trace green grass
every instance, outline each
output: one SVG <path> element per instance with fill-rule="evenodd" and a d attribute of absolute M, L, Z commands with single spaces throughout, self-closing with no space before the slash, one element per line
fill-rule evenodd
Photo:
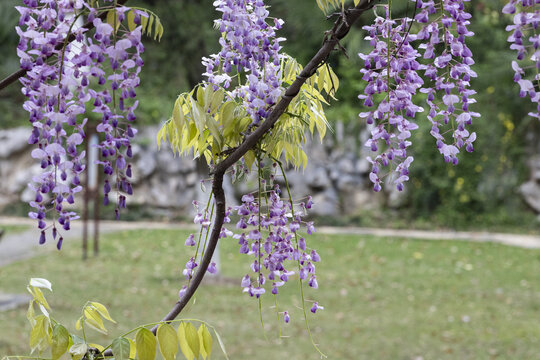
<path fill-rule="evenodd" d="M 0 231 L 3 231 L 4 233 L 3 235 L 5 236 L 6 235 L 18 233 L 23 232 L 29 229 L 30 229 L 30 227 L 25 225 L 0 225 Z"/>
<path fill-rule="evenodd" d="M 538 359 L 540 352 L 540 251 L 519 249 L 493 244 L 388 239 L 371 237 L 317 235 L 310 241 L 324 259 L 318 267 L 319 290 L 306 289 L 306 299 L 317 299 L 326 309 L 315 315 L 308 313 L 313 334 L 323 351 L 332 359 L 445 359 Z M 134 231 L 103 236 L 102 256 L 81 263 L 79 243 L 66 243 L 64 251 L 16 263 L 0 269 L 0 285 L 3 292 L 24 292 L 29 277 L 44 277 L 53 282 L 54 294 L 46 294 L 53 309 L 53 316 L 73 330 L 80 309 L 87 300 L 99 301 L 105 304 L 119 324 L 109 326 L 112 338 L 138 325 L 159 320 L 176 300 L 178 290 L 184 282 L 181 271 L 189 255 L 183 244 L 187 233 L 178 231 Z M 257 301 L 241 293 L 240 278 L 248 269 L 248 257 L 238 255 L 236 241 L 226 240 L 221 248 L 222 271 L 227 280 L 219 284 L 207 284 L 200 288 L 195 304 L 190 305 L 183 317 L 203 319 L 215 326 L 222 335 L 231 359 L 320 359 L 308 339 L 299 305 L 298 282 L 293 280 L 279 295 L 279 309 L 291 311 L 291 323 L 287 325 L 276 321 L 272 297 L 265 296 L 262 305 L 268 340 L 264 337 L 260 324 Z M 0 313 L 0 354 L 26 354 L 29 332 L 24 309 Z M 277 339 L 278 323 L 288 338 Z M 104 341 L 103 336 L 91 332 L 91 341 Z M 213 359 L 223 359 L 216 346 Z"/>

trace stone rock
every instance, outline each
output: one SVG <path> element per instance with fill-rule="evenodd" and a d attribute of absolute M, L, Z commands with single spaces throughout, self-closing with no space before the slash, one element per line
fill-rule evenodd
<path fill-rule="evenodd" d="M 326 169 L 322 166 L 318 166 L 307 174 L 301 178 L 304 182 L 315 191 L 319 191 L 331 186 L 331 182 Z"/>
<path fill-rule="evenodd" d="M 287 170 L 286 173 L 290 188 L 292 193 L 294 193 L 294 198 L 299 199 L 305 197 L 310 194 L 310 190 L 306 183 L 306 177 L 301 171 Z M 281 189 L 285 191 L 286 187 L 284 182 L 281 177 L 277 177 L 277 183 L 280 184 Z M 311 164 L 312 167 L 315 164 Z"/>
<path fill-rule="evenodd" d="M 381 207 L 383 202 L 383 197 L 379 194 L 370 189 L 361 188 L 351 193 L 347 193 L 343 198 L 343 206 L 345 214 L 352 214 L 357 213 L 361 210 L 374 210 Z"/>
<path fill-rule="evenodd" d="M 31 147 L 28 143 L 28 138 L 30 137 L 32 129 L 25 127 L 21 127 L 19 128 L 9 129 L 0 131 L 0 142 L 2 145 L 0 148 L 0 159 L 6 159 L 26 149 Z"/>
<path fill-rule="evenodd" d="M 540 184 L 533 181 L 528 182 L 521 185 L 520 190 L 524 199 L 528 205 L 538 213 L 540 213 Z"/>
<path fill-rule="evenodd" d="M 340 213 L 339 208 L 339 198 L 338 194 L 335 189 L 331 187 L 322 192 L 318 193 L 313 196 L 314 207 L 310 210 L 310 214 L 322 216 L 330 216 L 335 215 Z"/>
<path fill-rule="evenodd" d="M 338 171 L 342 173 L 350 174 L 355 172 L 354 162 L 349 155 L 340 159 L 337 164 Z"/>
<path fill-rule="evenodd" d="M 157 162 L 155 157 L 155 153 L 148 148 L 144 148 L 136 144 L 133 148 L 136 159 L 135 165 L 133 169 L 135 182 L 139 182 L 145 179 L 152 174 L 153 174 L 157 166 Z"/>
<path fill-rule="evenodd" d="M 355 171 L 359 174 L 367 174 L 370 172 L 372 167 L 365 157 L 361 157 L 357 159 L 356 158 Z"/>

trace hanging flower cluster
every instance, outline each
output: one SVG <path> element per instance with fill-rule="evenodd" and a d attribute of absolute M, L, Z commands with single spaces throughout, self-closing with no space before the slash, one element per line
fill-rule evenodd
<path fill-rule="evenodd" d="M 304 214 L 307 207 L 312 205 L 300 204 L 302 211 L 293 214 L 291 203 L 283 201 L 280 196 L 281 190 L 277 186 L 267 195 L 268 201 L 266 213 L 252 194 L 242 196 L 242 204 L 234 209 L 240 217 L 235 227 L 243 232 L 234 235 L 240 246 L 239 253 L 254 256 L 254 259 L 250 266 L 255 275 L 246 274 L 242 280 L 242 286 L 249 295 L 258 297 L 265 293 L 264 285 L 268 279 L 272 284 L 272 294 L 278 294 L 278 288 L 284 285 L 296 272 L 287 266 L 286 260 L 291 260 L 300 264 L 298 275 L 301 280 L 307 280 L 309 285 L 313 288 L 318 288 L 315 272 L 315 262 L 320 262 L 320 257 L 315 250 L 307 251 L 305 238 L 300 236 L 300 230 L 303 226 L 307 234 L 313 234 L 315 230 L 312 222 L 303 222 L 300 214 Z M 267 275 L 262 270 L 266 269 Z M 252 230 L 246 230 L 251 226 Z"/>
<path fill-rule="evenodd" d="M 368 40 L 373 49 L 368 55 L 358 54 L 364 60 L 363 77 L 368 83 L 364 91 L 365 95 L 360 95 L 359 99 L 364 99 L 364 105 L 368 107 L 374 107 L 373 97 L 378 94 L 385 94 L 384 100 L 379 103 L 376 109 L 359 114 L 361 118 L 365 118 L 370 126 L 376 122 L 371 132 L 371 137 L 366 144 L 376 153 L 379 149 L 379 143 L 384 143 L 385 149 L 371 161 L 373 166 L 370 178 L 373 183 L 375 192 L 381 190 L 381 168 L 396 164 L 395 169 L 398 173 L 395 182 L 398 189 L 402 190 L 404 181 L 408 180 L 408 169 L 413 157 L 407 157 L 407 148 L 412 143 L 407 140 L 411 135 L 411 131 L 417 129 L 418 125 L 413 121 L 416 113 L 424 109 L 414 104 L 412 98 L 423 84 L 423 80 L 416 72 L 422 67 L 416 59 L 421 55 L 409 44 L 415 37 L 407 33 L 411 19 L 402 19 L 398 23 L 390 19 L 388 7 L 385 19 L 378 16 L 372 26 L 364 26 L 364 30 L 369 32 Z"/>
<path fill-rule="evenodd" d="M 310 287 L 317 289 L 318 285 L 315 273 L 315 263 L 322 261 L 317 251 L 308 247 L 305 238 L 300 234 L 304 228 L 306 234 L 311 235 L 316 231 L 312 222 L 303 221 L 302 218 L 313 205 L 311 197 L 297 206 L 299 211 L 295 212 L 292 203 L 281 198 L 281 191 L 276 184 L 272 190 L 257 197 L 252 193 L 242 196 L 242 204 L 233 208 L 228 208 L 225 217 L 225 223 L 229 223 L 231 214 L 237 215 L 239 219 L 236 223 L 237 235 L 223 226 L 220 238 L 232 237 L 238 241 L 240 253 L 252 256 L 251 270 L 254 274 L 246 274 L 241 281 L 241 286 L 246 293 L 257 298 L 266 293 L 265 284 L 269 281 L 272 295 L 277 295 L 281 286 L 288 282 L 293 275 L 298 274 L 301 281 L 307 281 Z M 198 203 L 194 202 L 197 212 L 193 221 L 208 231 L 211 221 L 212 212 L 207 205 L 206 210 L 200 210 Z M 193 271 L 198 265 L 194 256 L 186 263 L 183 273 L 189 281 L 192 277 Z M 201 235 L 197 242 L 194 234 L 190 234 L 185 242 L 186 246 L 201 246 Z M 216 265 L 213 261 L 207 271 L 211 273 L 216 273 Z M 283 320 L 289 323 L 290 315 L 285 311 Z M 316 304 L 311 310 L 314 313 L 323 307 Z M 185 285 L 179 293 L 180 297 L 186 292 Z M 261 200 L 266 202 L 265 206 L 260 205 Z"/>
<path fill-rule="evenodd" d="M 418 47 L 424 49 L 424 59 L 432 59 L 432 63 L 425 66 L 425 77 L 432 80 L 433 85 L 420 90 L 427 94 L 427 100 L 430 110 L 427 116 L 432 125 L 431 135 L 435 138 L 437 147 L 446 162 L 452 162 L 455 166 L 458 162 L 457 155 L 464 146 L 467 152 L 473 152 L 473 144 L 477 135 L 468 131 L 467 126 L 472 124 L 472 119 L 481 115 L 477 113 L 469 111 L 469 104 L 476 102 L 472 97 L 476 92 L 470 88 L 470 80 L 478 75 L 469 67 L 474 64 L 472 51 L 466 46 L 466 38 L 474 35 L 467 27 L 470 23 L 471 15 L 465 11 L 465 3 L 470 0 L 445 0 L 436 5 L 431 1 L 420 0 L 416 3 L 421 10 L 415 19 L 420 23 L 426 23 L 418 33 L 417 39 L 423 43 Z M 437 17 L 436 21 L 429 22 L 429 17 L 432 13 Z M 439 48 L 443 49 L 441 53 L 437 53 L 436 48 L 440 43 Z M 451 134 L 451 139 L 446 138 L 446 134 Z M 442 103 L 435 100 L 442 99 Z"/>
<path fill-rule="evenodd" d="M 512 61 L 512 67 L 515 73 L 514 80 L 520 87 L 520 97 L 529 97 L 533 103 L 537 106 L 536 112 L 530 112 L 529 115 L 540 119 L 540 92 L 536 91 L 539 86 L 540 76 L 538 72 L 540 68 L 540 35 L 537 34 L 538 26 L 540 22 L 540 10 L 536 5 L 540 4 L 539 0 L 510 0 L 508 4 L 503 8 L 502 12 L 506 14 L 514 14 L 513 21 L 514 25 L 510 25 L 505 29 L 510 33 L 508 40 L 511 44 L 510 49 L 517 51 L 517 61 Z M 527 68 L 532 68 L 532 71 L 527 71 Z M 528 66 L 531 61 L 533 66 Z"/>
<path fill-rule="evenodd" d="M 244 84 L 239 86 L 232 92 L 231 96 L 241 98 L 255 125 L 268 116 L 271 107 L 276 104 L 279 97 L 282 93 L 280 67 L 280 43 L 285 38 L 276 38 L 275 32 L 282 27 L 283 21 L 279 19 L 273 19 L 274 25 L 267 24 L 268 13 L 263 0 L 218 0 L 213 3 L 217 11 L 222 12 L 222 18 L 215 21 L 222 35 L 219 41 L 222 49 L 219 53 L 203 59 L 203 65 L 207 68 L 204 74 L 210 83 L 229 88 L 234 76 L 238 76 L 238 83 L 242 84 L 241 74 L 245 73 L 246 79 Z"/>
<path fill-rule="evenodd" d="M 458 163 L 457 155 L 462 147 L 471 152 L 476 135 L 465 128 L 480 114 L 469 111 L 469 104 L 476 102 L 470 97 L 476 92 L 469 88 L 471 78 L 477 75 L 470 67 L 474 63 L 472 53 L 465 43 L 466 38 L 473 35 L 467 28 L 471 16 L 465 11 L 464 0 L 444 0 L 436 3 L 431 0 L 412 0 L 417 6 L 418 12 L 414 18 L 392 19 L 389 6 L 385 6 L 386 17 L 377 16 L 373 25 L 363 27 L 370 34 L 366 37 L 373 49 L 369 54 L 358 54 L 364 60 L 363 77 L 368 83 L 363 94 L 359 96 L 367 107 L 375 107 L 374 99 L 383 97 L 374 110 L 359 114 L 372 128 L 371 137 L 365 145 L 378 154 L 374 159 L 369 158 L 372 165 L 370 176 L 375 191 L 381 191 L 382 178 L 390 174 L 381 172 L 383 167 L 391 167 L 396 173 L 392 178 L 398 190 L 403 190 L 403 183 L 408 180 L 409 167 L 413 160 L 413 156 L 407 156 L 406 148 L 410 146 L 411 131 L 419 127 L 414 121 L 416 114 L 425 110 L 414 101 L 414 96 L 419 92 L 426 94 L 429 111 L 427 118 L 432 124 L 431 134 L 437 139 L 437 147 L 447 162 Z M 413 21 L 422 25 L 416 33 L 411 32 Z M 432 64 L 421 64 L 421 57 L 432 60 Z M 378 148 L 384 143 L 384 151 Z M 422 72 L 427 83 L 420 77 Z"/>
<path fill-rule="evenodd" d="M 40 243 L 45 243 L 46 213 L 50 211 L 55 213 L 52 228 L 53 238 L 57 235 L 56 219 L 65 231 L 70 229 L 70 222 L 78 217 L 75 213 L 66 209 L 66 204 L 74 204 L 74 194 L 82 190 L 79 177 L 86 167 L 84 162 L 85 152 L 78 149 L 85 137 L 84 129 L 88 118 L 83 118 L 86 111 L 90 110 L 101 115 L 101 122 L 96 128 L 105 135 L 105 140 L 99 145 L 102 150 L 104 170 L 107 175 L 116 174 L 116 187 L 119 194 L 117 209 L 125 206 L 125 196 L 119 192 L 132 193 L 128 178 L 132 174 L 121 151 L 127 149 L 126 156 L 132 156 L 128 141 L 136 132 L 128 123 L 135 119 L 133 112 L 138 103 L 125 103 L 135 97 L 134 89 L 139 83 L 138 74 L 143 63 L 140 54 L 144 49 L 140 42 L 141 30 L 139 26 L 133 31 L 114 32 L 112 26 L 101 21 L 96 10 L 83 0 L 24 0 L 24 6 L 16 7 L 21 15 L 16 29 L 21 39 L 17 49 L 22 68 L 28 72 L 21 80 L 23 93 L 27 98 L 23 107 L 29 112 L 33 130 L 28 142 L 38 147 L 31 153 L 33 157 L 40 161 L 43 172 L 34 178 L 30 188 L 35 191 L 35 200 L 29 203 L 35 210 L 28 215 L 37 220 L 41 231 Z M 92 39 L 88 35 L 88 29 L 78 25 L 80 19 L 85 13 L 96 29 Z M 120 24 L 128 7 L 117 8 Z M 110 183 L 105 181 L 105 198 L 107 202 Z M 107 76 L 104 66 L 111 66 L 113 75 Z M 71 43 L 64 42 L 69 36 L 74 36 L 76 41 Z M 60 236 L 57 246 L 61 248 L 62 240 Z"/>

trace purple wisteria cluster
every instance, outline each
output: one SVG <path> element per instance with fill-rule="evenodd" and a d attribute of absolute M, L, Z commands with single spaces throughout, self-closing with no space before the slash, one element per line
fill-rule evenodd
<path fill-rule="evenodd" d="M 416 36 L 407 33 L 411 19 L 402 19 L 397 22 L 389 18 L 389 9 L 386 7 L 386 17 L 377 17 L 373 25 L 362 28 L 370 33 L 367 38 L 373 48 L 369 54 L 358 54 L 364 61 L 364 68 L 360 70 L 364 74 L 363 79 L 368 82 L 364 91 L 364 95 L 359 96 L 367 107 L 374 107 L 374 96 L 384 93 L 385 97 L 378 105 L 376 109 L 361 113 L 360 117 L 366 119 L 367 124 L 372 125 L 371 137 L 366 144 L 374 152 L 379 152 L 379 143 L 383 143 L 386 147 L 374 159 L 368 158 L 373 165 L 370 179 L 374 183 L 374 191 L 381 191 L 381 168 L 396 164 L 395 169 L 398 173 L 394 181 L 398 189 L 402 190 L 404 181 L 408 180 L 408 169 L 413 158 L 407 155 L 407 147 L 411 145 L 410 141 L 411 131 L 417 129 L 418 125 L 413 121 L 416 113 L 424 109 L 414 104 L 412 98 L 423 85 L 423 81 L 417 72 L 421 67 L 417 59 L 420 55 L 410 44 Z"/>
<path fill-rule="evenodd" d="M 293 213 L 290 202 L 282 200 L 280 196 L 281 190 L 277 186 L 267 194 L 268 202 L 266 212 L 262 207 L 257 199 L 251 194 L 243 195 L 241 204 L 234 209 L 240 218 L 235 227 L 241 232 L 233 236 L 240 246 L 239 253 L 250 255 L 254 258 L 250 268 L 255 275 L 246 274 L 242 280 L 241 285 L 250 296 L 259 296 L 265 293 L 264 285 L 268 279 L 271 283 L 271 293 L 275 295 L 279 293 L 279 288 L 289 281 L 289 278 L 297 272 L 300 280 L 307 280 L 310 287 L 318 288 L 315 272 L 315 262 L 320 262 L 320 257 L 315 250 L 308 251 L 305 238 L 300 235 L 301 228 L 305 228 L 306 233 L 310 235 L 314 233 L 315 229 L 312 222 L 303 222 L 300 214 L 305 214 L 305 210 L 312 207 L 312 200 L 300 204 L 301 210 Z M 287 267 L 287 260 L 293 261 L 290 265 L 297 267 L 296 271 Z M 266 275 L 262 269 L 266 269 Z"/>
<path fill-rule="evenodd" d="M 398 190 L 403 190 L 403 183 L 408 180 L 409 167 L 413 160 L 406 150 L 411 144 L 409 140 L 412 130 L 419 128 L 414 119 L 417 113 L 424 111 L 424 107 L 419 105 L 414 96 L 419 92 L 426 94 L 429 111 L 427 117 L 432 125 L 431 133 L 436 139 L 436 145 L 446 162 L 458 163 L 457 155 L 464 146 L 471 153 L 476 135 L 465 128 L 480 114 L 469 111 L 469 104 L 476 102 L 471 96 L 476 92 L 470 89 L 470 79 L 477 74 L 469 68 L 474 63 L 470 49 L 466 46 L 465 39 L 474 34 L 467 29 L 471 15 L 465 11 L 465 0 L 444 0 L 440 2 L 421 0 L 410 0 L 416 3 L 418 12 L 414 18 L 391 19 L 389 7 L 385 5 L 386 17 L 377 16 L 373 25 L 363 27 L 369 34 L 366 38 L 373 49 L 367 54 L 359 53 L 360 58 L 364 60 L 363 79 L 369 82 L 360 98 L 364 100 L 364 105 L 375 109 L 359 114 L 371 127 L 371 137 L 365 145 L 378 154 L 374 159 L 369 158 L 372 165 L 370 176 L 375 191 L 380 191 L 383 177 L 391 175 L 381 171 L 383 167 L 391 167 L 395 172 L 391 177 Z M 417 32 L 411 32 L 413 22 L 421 24 Z M 423 64 L 422 59 L 429 59 L 433 63 Z M 375 105 L 375 99 L 383 99 Z M 385 149 L 380 149 L 382 143 Z"/>
<path fill-rule="evenodd" d="M 261 120 L 267 117 L 272 106 L 276 104 L 282 93 L 280 67 L 280 42 L 286 39 L 276 37 L 276 31 L 282 27 L 283 21 L 279 19 L 272 19 L 273 25 L 267 23 L 269 14 L 263 0 L 217 0 L 213 3 L 217 11 L 222 12 L 222 18 L 215 21 L 222 35 L 219 41 L 223 49 L 218 53 L 202 59 L 206 70 L 204 74 L 210 83 L 228 88 L 236 75 L 239 86 L 232 91 L 231 98 L 242 98 L 245 108 L 252 119 L 254 125 L 259 124 Z"/>
<path fill-rule="evenodd" d="M 533 103 L 537 106 L 536 112 L 530 112 L 529 115 L 540 119 L 540 92 L 538 91 L 540 78 L 539 72 L 540 66 L 540 35 L 537 34 L 538 26 L 540 22 L 540 10 L 536 5 L 540 4 L 540 0 L 510 0 L 507 5 L 503 8 L 502 12 L 506 14 L 514 14 L 513 21 L 514 24 L 507 26 L 506 30 L 510 33 L 508 40 L 511 44 L 510 49 L 517 51 L 517 61 L 512 61 L 512 67 L 515 73 L 514 80 L 520 87 L 520 97 L 529 97 Z"/>
<path fill-rule="evenodd" d="M 124 158 L 131 156 L 130 138 L 137 132 L 129 123 L 135 119 L 133 112 L 137 106 L 134 89 L 139 83 L 138 74 L 143 63 L 140 55 L 144 49 L 140 41 L 141 31 L 140 26 L 130 32 L 114 32 L 113 27 L 99 19 L 99 10 L 92 8 L 85 0 L 24 0 L 24 6 L 16 7 L 21 15 L 16 29 L 20 39 L 17 50 L 22 69 L 26 70 L 26 76 L 21 79 L 23 93 L 27 98 L 23 108 L 29 112 L 33 130 L 28 142 L 37 146 L 31 155 L 40 161 L 43 172 L 34 178 L 29 186 L 35 193 L 35 199 L 29 203 L 35 210 L 29 213 L 30 217 L 36 219 L 41 230 L 40 243 L 45 243 L 46 212 L 53 212 L 52 237 L 57 238 L 57 221 L 65 231 L 70 229 L 70 222 L 78 217 L 76 213 L 67 209 L 65 204 L 74 204 L 74 194 L 82 190 L 80 176 L 85 169 L 85 152 L 79 149 L 85 138 L 86 112 L 90 110 L 100 115 L 100 121 L 96 131 L 103 133 L 105 139 L 99 146 L 102 151 L 104 171 L 107 176 L 115 174 L 115 187 L 118 191 L 117 209 L 125 206 L 125 195 L 132 192 L 130 183 L 131 169 Z M 80 25 L 83 14 L 95 26 L 93 37 L 89 37 L 89 29 Z M 116 9 L 121 23 L 128 8 L 120 7 Z M 105 202 L 108 203 L 108 194 L 112 188 L 107 179 L 105 185 Z M 73 35 L 76 41 L 70 43 L 64 40 Z M 112 75 L 107 75 L 105 67 L 112 68 Z M 58 238 L 57 248 L 62 246 L 62 237 Z"/>
<path fill-rule="evenodd" d="M 476 134 L 468 132 L 467 127 L 472 124 L 472 119 L 481 115 L 469 110 L 469 104 L 476 102 L 471 96 L 477 93 L 470 88 L 470 80 L 478 75 L 469 67 L 474 64 L 473 54 L 466 44 L 466 38 L 475 34 L 467 29 L 471 15 L 465 10 L 465 3 L 470 0 L 445 0 L 440 3 L 435 4 L 433 0 L 421 0 L 417 2 L 420 12 L 415 18 L 420 24 L 425 24 L 418 33 L 417 38 L 422 44 L 418 46 L 424 50 L 424 58 L 433 60 L 432 64 L 426 65 L 424 73 L 426 78 L 431 79 L 433 85 L 424 87 L 421 91 L 427 94 L 427 100 L 430 110 L 427 116 L 432 125 L 431 134 L 436 140 L 437 147 L 446 162 L 458 164 L 458 154 L 464 146 L 467 152 L 472 152 Z M 430 22 L 428 17 L 434 13 L 436 20 Z M 437 53 L 436 48 L 440 43 L 442 52 Z M 441 99 L 442 103 L 436 100 Z"/>
<path fill-rule="evenodd" d="M 321 260 L 317 251 L 308 247 L 305 238 L 300 233 L 304 230 L 306 234 L 311 235 L 316 231 L 312 222 L 303 221 L 302 218 L 313 205 L 312 198 L 308 197 L 306 202 L 297 204 L 297 211 L 293 211 L 292 202 L 280 198 L 281 191 L 277 185 L 263 196 L 261 200 L 266 202 L 266 206 L 261 206 L 259 200 L 252 193 L 242 196 L 242 204 L 233 208 L 227 208 L 225 223 L 229 223 L 231 215 L 236 215 L 240 218 L 236 223 L 236 228 L 239 233 L 235 234 L 223 226 L 220 238 L 232 237 L 238 241 L 240 253 L 251 256 L 253 260 L 250 266 L 252 274 L 246 274 L 241 281 L 242 290 L 253 297 L 257 298 L 266 293 L 265 284 L 269 283 L 268 287 L 273 295 L 278 295 L 280 287 L 289 281 L 293 275 L 297 274 L 301 281 L 307 281 L 309 286 L 316 289 L 318 285 L 315 273 L 315 264 Z M 208 229 L 212 220 L 208 214 L 208 208 L 200 211 L 196 203 L 197 213 L 193 222 L 200 224 L 203 229 Z M 187 279 L 191 279 L 193 271 L 198 265 L 193 257 L 187 262 L 183 273 Z M 190 234 L 186 240 L 185 246 L 196 246 L 195 234 Z M 211 273 L 216 273 L 215 262 L 207 269 Z M 289 322 L 290 317 L 289 312 L 284 312 L 284 322 Z M 316 303 L 310 311 L 324 308 Z M 180 298 L 185 293 L 185 286 L 180 292 Z"/>

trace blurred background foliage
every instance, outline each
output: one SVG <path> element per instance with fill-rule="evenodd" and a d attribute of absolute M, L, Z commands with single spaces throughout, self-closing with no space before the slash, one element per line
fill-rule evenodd
<path fill-rule="evenodd" d="M 390 217 L 410 225 L 426 224 L 430 226 L 490 228 L 500 226 L 528 229 L 538 227 L 538 221 L 519 195 L 519 186 L 529 178 L 527 162 L 531 155 L 537 153 L 540 129 L 539 122 L 527 115 L 534 104 L 518 97 L 518 89 L 513 82 L 510 62 L 515 56 L 506 40 L 505 26 L 511 22 L 511 17 L 500 15 L 504 0 L 473 0 L 469 4 L 474 20 L 471 29 L 477 35 L 469 40 L 477 61 L 474 69 L 479 75 L 471 86 L 479 93 L 473 109 L 483 115 L 474 122 L 474 130 L 479 134 L 474 153 L 462 157 L 459 166 L 446 165 L 436 148 L 434 139 L 429 135 L 430 123 L 419 114 L 418 122 L 421 128 L 413 136 L 414 161 L 406 199 L 397 210 L 388 208 L 377 214 L 365 214 L 361 211 L 352 221 L 363 226 L 361 219 L 387 223 Z M 218 34 L 213 28 L 213 19 L 220 15 L 213 10 L 213 0 L 130 0 L 132 4 L 149 8 L 159 15 L 166 29 L 161 43 L 146 41 L 145 67 L 139 92 L 140 100 L 138 119 L 142 124 L 157 124 L 168 117 L 177 94 L 188 90 L 200 81 L 202 72 L 201 57 L 218 51 Z M 370 22 L 373 15 L 368 13 L 342 43 L 347 50 L 349 59 L 338 52 L 329 60 L 340 78 L 339 102 L 334 103 L 328 114 L 329 120 L 334 123 L 341 122 L 350 134 L 359 134 L 365 126 L 357 116 L 362 109 L 357 97 L 364 87 L 359 70 L 361 65 L 356 53 L 368 50 L 361 27 Z M 335 18 L 327 20 L 317 7 L 314 0 L 270 0 L 271 15 L 285 20 L 286 24 L 279 36 L 286 36 L 285 51 L 304 64 L 321 44 L 325 30 L 330 28 Z M 0 66 L 1 77 L 19 69 L 15 49 L 18 39 L 14 30 L 19 16 L 13 6 L 20 4 L 19 0 L 1 0 L 0 5 L 0 50 L 3 56 Z M 17 85 L 3 91 L 0 98 L 1 128 L 20 126 L 28 123 L 21 105 L 24 100 Z M 394 16 L 412 14 L 414 3 L 395 2 Z M 361 152 L 362 143 L 359 139 L 356 151 Z"/>

